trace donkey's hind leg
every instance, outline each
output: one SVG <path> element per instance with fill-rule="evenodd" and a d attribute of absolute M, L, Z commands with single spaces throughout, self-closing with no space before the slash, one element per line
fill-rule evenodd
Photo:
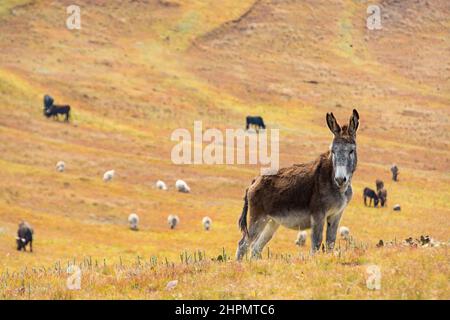
<path fill-rule="evenodd" d="M 236 260 L 240 261 L 246 253 L 248 249 L 249 244 L 246 233 L 244 234 L 242 238 L 238 243 L 238 247 L 236 253 Z"/>
<path fill-rule="evenodd" d="M 242 259 L 247 252 L 249 247 L 259 236 L 263 231 L 267 223 L 267 218 L 261 218 L 253 219 L 250 213 L 250 218 L 248 231 L 248 235 L 244 234 L 242 238 L 239 242 L 236 254 L 236 258 L 238 261 Z"/>
<path fill-rule="evenodd" d="M 254 243 L 252 247 L 252 258 L 259 258 L 261 255 L 261 253 L 265 246 L 272 238 L 277 229 L 278 229 L 279 225 L 278 223 L 271 219 L 266 223 L 266 224 L 264 228 L 257 239 Z"/>

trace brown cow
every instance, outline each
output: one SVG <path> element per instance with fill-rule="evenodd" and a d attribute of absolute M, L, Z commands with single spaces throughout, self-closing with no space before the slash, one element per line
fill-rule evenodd
<path fill-rule="evenodd" d="M 312 252 L 318 251 L 322 243 L 322 235 L 325 223 L 327 224 L 326 241 L 328 249 L 333 250 L 340 219 L 344 210 L 352 196 L 351 179 L 357 165 L 356 134 L 359 124 L 359 116 L 357 111 L 353 110 L 349 123 L 341 128 L 332 113 L 326 115 L 326 120 L 329 128 L 334 135 L 330 150 L 320 155 L 315 161 L 304 164 L 297 164 L 280 170 L 274 175 L 258 176 L 246 190 L 243 210 L 238 224 L 244 236 L 239 242 L 236 257 L 239 261 L 246 254 L 248 247 L 252 246 L 252 257 L 259 257 L 261 252 L 280 225 L 297 230 L 312 228 Z M 250 216 L 247 228 L 247 216 L 248 210 Z"/>

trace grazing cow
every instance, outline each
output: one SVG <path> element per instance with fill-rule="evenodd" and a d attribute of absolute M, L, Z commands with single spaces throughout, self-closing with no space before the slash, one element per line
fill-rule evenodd
<path fill-rule="evenodd" d="M 392 177 L 393 181 L 398 181 L 398 178 L 399 170 L 397 166 L 398 165 L 393 164 L 391 167 Z"/>
<path fill-rule="evenodd" d="M 306 242 L 307 236 L 307 231 L 300 231 L 297 236 L 297 238 L 295 242 L 296 245 L 300 246 L 304 246 Z"/>
<path fill-rule="evenodd" d="M 369 207 L 372 203 L 372 199 L 374 202 L 374 207 L 377 207 L 379 200 L 378 196 L 375 191 L 367 187 L 365 189 L 364 187 L 363 193 L 364 203 L 366 207 L 367 205 L 367 198 L 369 198 Z"/>
<path fill-rule="evenodd" d="M 137 231 L 138 229 L 139 220 L 139 216 L 135 213 L 131 213 L 128 218 L 129 225 L 131 230 Z"/>
<path fill-rule="evenodd" d="M 179 217 L 175 215 L 169 215 L 168 218 L 168 222 L 170 229 L 173 229 L 178 225 L 179 221 Z"/>
<path fill-rule="evenodd" d="M 259 175 L 246 190 L 244 200 L 244 206 L 239 221 L 239 226 L 243 236 L 238 245 L 236 256 L 237 260 L 241 260 L 250 245 L 252 249 L 252 257 L 259 257 L 264 247 L 270 240 L 280 225 L 297 230 L 312 228 L 311 237 L 311 253 L 315 252 L 321 248 L 324 225 L 327 224 L 326 243 L 329 250 L 334 248 L 339 222 L 344 211 L 352 196 L 351 180 L 357 165 L 356 134 L 359 124 L 359 114 L 354 109 L 348 125 L 340 126 L 332 113 L 326 115 L 326 120 L 329 128 L 334 135 L 330 150 L 320 155 L 315 161 L 304 164 L 297 164 L 287 168 L 283 168 L 273 175 Z M 248 224 L 247 219 L 248 211 L 250 216 Z"/>
<path fill-rule="evenodd" d="M 381 207 L 384 207 L 387 201 L 387 193 L 386 189 L 382 188 L 383 189 L 378 190 L 377 195 L 380 202 Z"/>
<path fill-rule="evenodd" d="M 70 118 L 70 106 L 68 105 L 63 105 L 61 106 L 57 105 L 53 105 L 47 109 L 44 109 L 44 114 L 47 118 L 52 117 L 54 118 L 52 119 L 59 119 L 58 116 L 59 114 L 64 115 L 65 115 L 65 119 L 64 121 L 68 122 Z"/>
<path fill-rule="evenodd" d="M 33 233 L 34 233 L 33 229 L 27 222 L 23 221 L 19 224 L 18 228 L 16 240 L 17 244 L 17 249 L 18 251 L 22 250 L 26 251 L 26 245 L 29 244 L 30 246 L 30 252 L 33 252 L 32 244 L 33 238 Z"/>
<path fill-rule="evenodd" d="M 202 224 L 205 230 L 208 231 L 209 231 L 212 225 L 212 221 L 211 218 L 207 217 L 207 216 L 202 219 Z"/>
<path fill-rule="evenodd" d="M 263 129 L 267 128 L 266 127 L 264 123 L 263 118 L 259 116 L 247 116 L 246 119 L 246 130 L 248 130 L 249 129 L 251 125 L 255 126 L 256 130 L 257 131 L 262 128 Z"/>

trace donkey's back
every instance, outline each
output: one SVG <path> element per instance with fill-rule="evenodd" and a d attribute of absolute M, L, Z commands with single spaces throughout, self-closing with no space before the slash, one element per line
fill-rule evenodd
<path fill-rule="evenodd" d="M 277 220 L 284 221 L 283 225 L 290 228 L 298 229 L 304 222 L 304 216 L 308 214 L 309 207 L 316 182 L 316 177 L 318 166 L 317 161 L 304 164 L 297 164 L 290 167 L 280 169 L 276 175 L 263 176 L 259 176 L 250 187 L 248 191 L 248 197 L 249 205 L 253 208 L 254 220 L 259 216 L 269 215 Z M 302 229 L 309 227 L 305 226 Z"/>

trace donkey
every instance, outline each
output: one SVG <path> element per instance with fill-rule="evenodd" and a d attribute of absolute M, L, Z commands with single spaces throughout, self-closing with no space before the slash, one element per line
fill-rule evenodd
<path fill-rule="evenodd" d="M 398 165 L 393 164 L 391 167 L 392 179 L 394 181 L 398 181 L 398 178 L 399 170 L 397 166 Z"/>
<path fill-rule="evenodd" d="M 384 182 L 382 180 L 378 179 L 376 179 L 376 188 L 377 192 L 378 192 L 383 189 L 384 189 Z"/>
<path fill-rule="evenodd" d="M 304 164 L 296 164 L 290 167 L 280 169 L 275 175 L 262 175 L 255 178 L 250 186 L 246 189 L 243 210 L 239 220 L 239 226 L 243 236 L 239 242 L 236 254 L 237 260 L 241 260 L 251 245 L 253 258 L 259 258 L 264 247 L 270 240 L 280 225 L 297 230 L 312 229 L 311 236 L 312 243 L 311 252 L 314 253 L 320 249 L 322 242 L 322 236 L 325 222 L 327 224 L 326 239 L 327 249 L 333 250 L 339 223 L 344 210 L 352 197 L 351 179 L 357 165 L 356 134 L 359 124 L 359 113 L 354 109 L 349 124 L 341 127 L 332 113 L 326 114 L 326 121 L 329 128 L 334 135 L 330 150 L 322 154 L 314 161 Z M 248 210 L 250 215 L 249 221 L 247 226 L 247 218 Z"/>
<path fill-rule="evenodd" d="M 26 251 L 26 245 L 29 244 L 30 248 L 30 252 L 33 252 L 32 244 L 33 240 L 33 233 L 34 233 L 33 229 L 27 222 L 23 221 L 19 224 L 18 228 L 16 240 L 17 246 L 17 250 L 20 251 L 22 250 Z"/>
<path fill-rule="evenodd" d="M 377 196 L 380 203 L 381 207 L 384 207 L 387 200 L 387 192 L 385 188 L 384 187 L 384 182 L 381 180 L 377 179 L 376 182 Z"/>
<path fill-rule="evenodd" d="M 369 198 L 369 204 L 368 206 L 370 207 L 372 203 L 372 201 L 373 199 L 374 207 L 377 207 L 378 206 L 379 198 L 377 193 L 373 190 L 367 187 L 365 189 L 364 187 L 363 193 L 364 205 L 367 206 L 367 198 Z"/>
<path fill-rule="evenodd" d="M 380 202 L 381 207 L 384 207 L 386 205 L 387 199 L 387 190 L 383 188 L 379 190 L 378 189 L 377 195 Z"/>
<path fill-rule="evenodd" d="M 53 97 L 49 96 L 51 95 L 46 94 L 44 97 L 44 109 L 46 110 L 53 106 L 54 101 Z"/>

